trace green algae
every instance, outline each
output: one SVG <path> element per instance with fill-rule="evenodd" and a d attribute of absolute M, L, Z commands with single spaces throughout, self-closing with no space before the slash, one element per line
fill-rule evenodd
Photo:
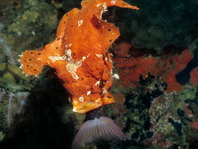
<path fill-rule="evenodd" d="M 31 49 L 36 47 L 38 48 L 42 46 L 43 44 L 51 41 L 53 37 L 55 32 L 54 32 L 57 26 L 57 11 L 54 7 L 43 1 L 37 0 L 31 1 L 33 0 L 24 0 L 22 4 L 21 2 L 21 7 L 17 9 L 17 11 L 10 9 L 8 12 L 7 20 L 3 21 L 3 28 L 1 33 L 0 31 L 0 37 L 3 38 L 12 50 L 13 55 L 16 60 L 19 59 L 18 55 L 23 51 L 27 49 Z M 2 51 L 4 50 L 1 46 L 0 50 Z"/>

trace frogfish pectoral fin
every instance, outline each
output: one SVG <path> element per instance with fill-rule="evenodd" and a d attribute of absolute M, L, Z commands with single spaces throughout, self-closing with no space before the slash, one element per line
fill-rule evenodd
<path fill-rule="evenodd" d="M 52 42 L 46 45 L 45 46 L 44 48 L 37 50 L 39 51 L 33 50 L 31 50 L 23 52 L 19 61 L 20 61 L 21 65 L 20 67 L 27 76 L 31 75 L 38 76 L 42 71 L 43 67 L 47 65 L 52 67 L 54 66 L 53 63 L 58 60 L 63 60 L 63 58 L 61 55 L 61 50 L 62 42 L 61 37 L 63 36 L 59 36 Z"/>
<path fill-rule="evenodd" d="M 103 116 L 102 117 L 89 120 L 83 123 L 74 139 L 74 140 L 72 144 L 72 149 L 83 149 L 95 144 L 96 143 L 99 141 L 112 141 L 121 140 L 125 140 L 126 138 L 124 134 L 118 126 L 114 123 L 112 119 L 111 119 L 107 117 Z"/>
<path fill-rule="evenodd" d="M 40 58 L 39 58 L 42 54 L 42 52 L 40 51 L 28 50 L 30 51 L 25 51 L 22 55 L 19 61 L 20 61 L 21 65 L 20 67 L 22 68 L 24 73 L 27 75 L 33 75 L 38 76 L 42 71 L 42 69 L 44 65 L 41 63 L 40 62 Z"/>

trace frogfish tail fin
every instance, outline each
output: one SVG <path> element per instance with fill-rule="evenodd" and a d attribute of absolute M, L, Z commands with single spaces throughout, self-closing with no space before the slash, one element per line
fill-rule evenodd
<path fill-rule="evenodd" d="M 120 128 L 115 124 L 113 120 L 105 116 L 103 116 L 99 118 L 95 118 L 91 120 L 89 120 L 83 123 L 75 137 L 72 144 L 72 149 L 84 149 L 92 145 L 93 145 L 99 141 L 108 141 L 125 140 L 126 138 L 124 134 Z"/>
<path fill-rule="evenodd" d="M 38 51 L 31 50 L 27 51 L 24 51 L 26 52 L 22 53 L 20 60 L 19 60 L 21 64 L 20 68 L 23 70 L 23 74 L 24 72 L 27 76 L 29 75 L 33 75 L 38 76 L 42 71 L 43 66 L 44 66 L 40 61 L 42 53 L 42 51 Z"/>

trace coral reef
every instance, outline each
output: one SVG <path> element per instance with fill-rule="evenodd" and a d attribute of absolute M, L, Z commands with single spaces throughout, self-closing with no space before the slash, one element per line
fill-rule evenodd
<path fill-rule="evenodd" d="M 111 91 L 117 103 L 105 106 L 105 109 L 108 114 L 124 131 L 127 137 L 125 141 L 110 143 L 103 142 L 94 147 L 99 149 L 108 148 L 116 149 L 135 148 L 141 149 L 144 148 L 150 149 L 161 148 L 197 148 L 198 132 L 198 93 L 197 89 L 198 45 L 197 15 L 198 1 L 179 0 L 155 1 L 143 0 L 145 1 L 135 1 L 127 0 L 131 4 L 135 3 L 141 9 L 138 11 L 132 11 L 115 8 L 109 8 L 111 13 L 104 13 L 103 18 L 109 22 L 113 22 L 120 28 L 121 36 L 112 47 L 113 61 L 114 65 L 113 74 L 114 79 Z M 84 116 L 72 112 L 71 103 L 65 99 L 69 95 L 62 86 L 62 82 L 54 75 L 54 70 L 47 67 L 38 78 L 25 77 L 18 68 L 19 64 L 17 61 L 19 54 L 27 49 L 39 48 L 51 41 L 55 35 L 55 30 L 58 20 L 60 20 L 64 13 L 69 11 L 73 8 L 80 8 L 80 4 L 81 0 L 2 0 L 0 3 L 0 111 L 0 148 L 39 148 L 70 148 L 71 143 L 75 133 L 83 121 Z"/>
<path fill-rule="evenodd" d="M 18 58 L 19 52 L 23 49 L 29 49 L 36 46 L 38 47 L 42 46 L 45 43 L 50 41 L 51 37 L 51 35 L 55 32 L 53 32 L 57 24 L 57 10 L 46 2 L 38 0 L 31 0 L 17 1 L 12 0 L 5 2 L 5 4 L 2 3 L 2 7 L 7 9 L 6 10 L 2 9 L 4 15 L 4 12 L 6 16 L 1 16 L 5 19 L 2 19 L 1 24 L 3 25 L 0 34 L 1 40 L 3 40 L 3 45 L 7 44 L 11 50 L 12 52 L 12 56 L 16 61 Z M 8 51 L 8 47 L 2 46 L 0 46 L 0 51 L 4 52 L 5 50 L 7 55 L 10 57 L 11 54 Z M 20 5 L 19 6 L 15 6 L 15 2 L 16 3 L 18 3 L 16 5 Z M 6 4 L 9 3 L 11 4 Z M 8 8 L 11 7 L 10 9 Z M 16 8 L 11 8 L 14 7 Z"/>
<path fill-rule="evenodd" d="M 148 74 L 148 78 L 141 78 L 138 87 L 133 87 L 130 91 L 118 90 L 113 89 L 114 93 L 119 95 L 114 98 L 123 98 L 122 103 L 118 102 L 118 104 L 114 110 L 113 106 L 111 107 L 107 107 L 107 111 L 115 113 L 111 116 L 123 129 L 125 133 L 128 137 L 128 140 L 124 142 L 118 142 L 114 144 L 111 144 L 109 148 L 128 148 L 132 147 L 137 148 L 165 148 L 163 149 L 179 147 L 184 148 L 191 148 L 195 144 L 191 142 L 191 140 L 197 139 L 197 131 L 195 131 L 197 128 L 197 105 L 197 88 L 189 84 L 184 86 L 182 91 L 178 92 L 172 92 L 168 93 L 164 92 L 166 88 L 166 84 L 159 77 L 155 77 Z M 126 94 L 125 97 L 121 96 L 118 94 L 121 91 Z M 125 106 L 119 106 L 123 105 L 123 101 Z"/>
<path fill-rule="evenodd" d="M 18 117 L 23 111 L 24 106 L 27 101 L 27 97 L 29 93 L 28 91 L 31 86 L 28 78 L 27 78 L 23 75 L 21 71 L 16 65 L 8 64 L 0 62 L 0 132 L 2 133 L 2 137 L 6 135 L 9 131 L 12 126 L 14 119 Z"/>
<path fill-rule="evenodd" d="M 27 97 L 29 93 L 27 92 L 19 92 L 13 93 L 15 92 L 10 92 L 6 93 L 3 89 L 1 92 L 0 90 L 1 106 L 0 105 L 1 116 L 0 114 L 1 120 L 0 127 L 5 129 L 6 128 L 11 128 L 11 126 L 14 120 L 17 116 L 17 115 L 21 114 L 22 111 L 23 113 L 25 103 L 27 102 Z"/>
<path fill-rule="evenodd" d="M 0 48 L 1 46 L 4 50 L 3 51 L 8 58 L 9 59 L 9 63 L 13 65 L 16 65 L 16 60 L 15 60 L 12 52 L 10 48 L 6 43 L 2 37 L 0 37 Z M 0 30 L 1 32 L 1 28 Z"/>
<path fill-rule="evenodd" d="M 147 140 L 150 144 L 152 146 L 166 148 L 168 148 L 175 143 L 181 147 L 184 147 L 189 144 L 187 142 L 187 137 L 183 134 L 186 130 L 187 129 L 187 125 L 185 121 L 180 118 L 179 116 L 183 117 L 183 110 L 182 110 L 176 105 L 181 104 L 182 101 L 180 100 L 178 95 L 173 93 L 169 93 L 159 97 L 155 99 L 151 106 L 149 111 L 150 119 L 151 126 L 149 130 L 153 132 L 153 137 Z"/>
<path fill-rule="evenodd" d="M 198 85 L 198 67 L 194 68 L 190 73 L 190 80 L 191 84 L 196 85 Z"/>
<path fill-rule="evenodd" d="M 185 50 L 180 53 L 176 53 L 176 54 L 173 53 L 163 54 L 163 56 L 152 56 L 151 54 L 148 56 L 140 55 L 136 56 L 135 53 L 140 53 L 141 55 L 141 49 L 137 49 L 133 48 L 133 46 L 127 43 L 121 43 L 117 45 L 116 44 L 113 60 L 115 64 L 115 68 L 118 68 L 117 73 L 119 74 L 120 78 L 121 79 L 117 81 L 117 84 L 121 84 L 124 86 L 134 87 L 139 85 L 138 83 L 140 79 L 140 74 L 144 78 L 146 78 L 148 73 L 155 76 L 160 76 L 163 80 L 163 81 L 167 83 L 167 88 L 166 92 L 170 92 L 175 91 L 179 92 L 182 88 L 181 84 L 177 82 L 176 77 L 177 73 L 181 72 L 187 65 L 190 61 L 191 61 L 192 57 L 190 50 Z"/>
<path fill-rule="evenodd" d="M 161 52 L 149 51 L 145 52 L 144 49 L 138 49 L 128 43 L 121 43 L 114 45 L 113 52 L 114 56 L 113 59 L 115 68 L 114 73 L 118 73 L 120 79 L 114 81 L 114 86 L 117 88 L 112 88 L 113 92 L 119 95 L 114 98 L 118 98 L 117 101 L 121 101 L 120 98 L 123 98 L 122 102 L 117 102 L 120 105 L 116 105 L 117 111 L 112 108 L 107 111 L 113 111 L 118 114 L 116 116 L 112 116 L 122 127 L 130 140 L 125 142 L 112 145 L 111 148 L 116 148 L 119 146 L 125 148 L 133 146 L 143 148 L 165 148 L 163 149 L 178 147 L 190 148 L 194 144 L 190 141 L 197 134 L 195 130 L 197 129 L 197 88 L 188 83 L 183 85 L 177 82 L 177 74 L 182 73 L 182 71 L 186 69 L 189 74 L 191 70 L 190 80 L 195 79 L 194 82 L 196 82 L 197 76 L 192 74 L 195 69 L 197 68 L 191 69 L 196 66 L 198 62 L 195 56 L 192 55 L 190 50 L 183 50 L 181 53 L 179 49 L 173 51 L 165 49 Z M 122 105 L 125 100 L 125 107 Z M 122 94 L 126 94 L 125 98 Z M 122 96 L 119 96 L 121 91 Z"/>

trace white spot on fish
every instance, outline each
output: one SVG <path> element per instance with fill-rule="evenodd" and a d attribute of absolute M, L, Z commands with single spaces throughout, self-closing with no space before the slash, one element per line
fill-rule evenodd
<path fill-rule="evenodd" d="M 104 95 L 108 93 L 105 87 L 104 87 L 102 91 L 103 96 Z"/>
<path fill-rule="evenodd" d="M 23 65 L 24 64 L 20 65 L 20 67 L 18 68 L 22 69 Z"/>
<path fill-rule="evenodd" d="M 77 72 L 77 69 L 82 66 L 82 63 L 89 55 L 86 57 L 82 57 L 82 59 L 78 61 L 75 61 L 72 57 L 72 53 L 71 49 L 67 49 L 69 50 L 66 50 L 65 57 L 66 55 L 66 61 L 68 62 L 66 66 L 66 68 L 71 75 L 72 75 L 73 79 L 78 80 L 79 78 L 79 77 L 76 72 Z"/>
<path fill-rule="evenodd" d="M 91 91 L 87 91 L 87 95 L 90 95 L 91 93 Z"/>
<path fill-rule="evenodd" d="M 113 0 L 109 3 L 111 3 L 111 5 L 115 5 L 116 3 L 117 2 Z"/>
<path fill-rule="evenodd" d="M 113 78 L 117 79 L 121 79 L 120 78 L 118 74 L 113 74 Z"/>
<path fill-rule="evenodd" d="M 84 97 L 79 97 L 79 101 L 81 102 L 84 102 Z"/>
<path fill-rule="evenodd" d="M 83 21 L 84 20 L 79 20 L 78 23 L 78 27 L 82 25 Z"/>
<path fill-rule="evenodd" d="M 100 83 L 100 81 L 98 81 L 94 84 L 97 85 L 101 84 Z"/>
<path fill-rule="evenodd" d="M 71 47 L 73 45 L 71 43 L 65 46 L 67 49 L 67 47 Z"/>
<path fill-rule="evenodd" d="M 56 55 L 58 56 L 49 56 L 49 59 L 53 62 L 57 61 L 58 60 L 65 60 L 67 58 L 64 56 Z"/>
<path fill-rule="evenodd" d="M 103 55 L 101 54 L 94 54 L 99 58 L 103 58 Z"/>

